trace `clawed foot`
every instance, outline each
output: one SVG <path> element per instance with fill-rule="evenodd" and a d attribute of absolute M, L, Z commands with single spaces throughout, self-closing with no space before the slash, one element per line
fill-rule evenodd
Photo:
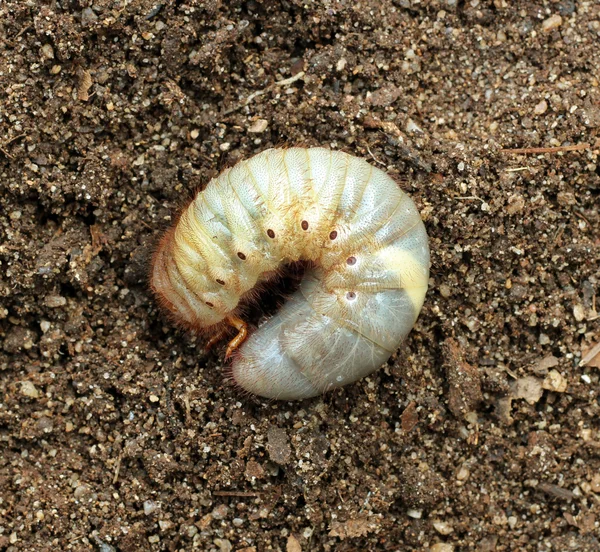
<path fill-rule="evenodd" d="M 226 349 L 225 360 L 229 360 L 246 339 L 248 334 L 247 324 L 239 318 L 233 316 L 229 316 L 225 320 L 229 325 L 235 328 L 238 332 L 236 336 L 230 341 Z M 205 346 L 206 351 L 211 349 L 215 344 L 219 342 L 228 334 L 228 327 L 223 327 L 209 339 Z"/>

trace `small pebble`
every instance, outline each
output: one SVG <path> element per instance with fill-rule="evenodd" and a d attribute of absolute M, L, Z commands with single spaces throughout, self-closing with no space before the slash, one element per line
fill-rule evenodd
<path fill-rule="evenodd" d="M 542 384 L 542 388 L 556 392 L 562 393 L 567 390 L 568 383 L 565 377 L 558 371 L 553 369 L 549 373 L 544 380 Z"/>
<path fill-rule="evenodd" d="M 265 131 L 267 129 L 268 125 L 268 121 L 264 119 L 258 119 L 248 128 L 248 132 L 253 133 L 261 133 Z"/>
<path fill-rule="evenodd" d="M 433 521 L 433 525 L 436 530 L 437 531 L 441 534 L 444 535 L 448 535 L 453 532 L 453 528 L 451 525 L 444 521 Z"/>
<path fill-rule="evenodd" d="M 51 45 L 49 44 L 44 44 L 41 49 L 42 56 L 47 59 L 54 59 L 54 51 Z"/>
<path fill-rule="evenodd" d="M 573 314 L 575 319 L 579 322 L 583 321 L 585 317 L 585 313 L 583 305 L 579 304 L 576 304 L 573 308 Z"/>
<path fill-rule="evenodd" d="M 542 31 L 548 32 L 553 30 L 561 26 L 562 22 L 562 18 L 559 14 L 554 14 L 545 20 L 542 24 Z"/>
<path fill-rule="evenodd" d="M 155 512 L 160 507 L 159 504 L 154 501 L 150 500 L 146 500 L 143 504 L 144 514 L 148 516 Z"/>
<path fill-rule="evenodd" d="M 229 511 L 229 508 L 224 504 L 223 504 L 214 508 L 211 514 L 214 520 L 223 520 L 227 515 Z"/>
<path fill-rule="evenodd" d="M 545 100 L 541 100 L 534 108 L 534 114 L 539 115 L 540 115 L 546 112 L 548 108 L 548 104 Z"/>
<path fill-rule="evenodd" d="M 39 391 L 32 382 L 28 381 L 21 381 L 21 394 L 28 397 L 37 399 L 39 396 Z"/>
<path fill-rule="evenodd" d="M 67 301 L 66 298 L 58 295 L 50 295 L 45 297 L 45 305 L 50 308 L 58 308 L 66 305 Z"/>
<path fill-rule="evenodd" d="M 437 543 L 433 545 L 429 548 L 429 552 L 453 552 L 454 550 L 454 545 L 447 543 Z"/>

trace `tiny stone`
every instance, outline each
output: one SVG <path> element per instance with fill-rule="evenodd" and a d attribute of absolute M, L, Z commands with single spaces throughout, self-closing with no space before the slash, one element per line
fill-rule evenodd
<path fill-rule="evenodd" d="M 451 295 L 451 290 L 449 286 L 445 284 L 440 284 L 439 289 L 441 296 L 445 298 L 449 298 Z"/>
<path fill-rule="evenodd" d="M 240 527 L 243 525 L 244 521 L 243 519 L 239 518 L 235 518 L 232 520 L 232 524 L 236 527 Z"/>
<path fill-rule="evenodd" d="M 61 65 L 55 65 L 51 68 L 50 73 L 54 75 L 59 74 L 62 69 Z"/>
<path fill-rule="evenodd" d="M 222 552 L 231 552 L 232 548 L 232 545 L 230 541 L 226 539 L 216 539 L 213 541 L 215 545 L 219 547 L 219 551 Z"/>
<path fill-rule="evenodd" d="M 600 493 L 600 473 L 598 473 L 594 475 L 590 484 L 591 486 L 591 490 L 595 493 Z"/>
<path fill-rule="evenodd" d="M 553 30 L 561 26 L 562 22 L 562 18 L 559 14 L 554 14 L 545 20 L 542 24 L 542 31 L 548 32 Z"/>
<path fill-rule="evenodd" d="M 214 508 L 211 514 L 214 520 L 223 520 L 227 515 L 229 511 L 229 508 L 224 504 L 223 504 Z"/>
<path fill-rule="evenodd" d="M 406 131 L 410 133 L 424 134 L 422 133 L 424 133 L 421 127 L 420 127 L 411 119 L 410 118 L 407 122 L 406 127 Z"/>
<path fill-rule="evenodd" d="M 585 316 L 584 307 L 580 304 L 576 304 L 573 308 L 573 314 L 576 320 L 576 321 L 580 322 L 584 320 Z"/>
<path fill-rule="evenodd" d="M 286 552 L 302 552 L 302 549 L 300 543 L 296 537 L 292 534 L 290 534 L 287 541 L 286 546 Z"/>
<path fill-rule="evenodd" d="M 160 528 L 162 531 L 166 531 L 167 530 L 173 526 L 173 523 L 167 520 L 160 520 L 158 523 Z"/>
<path fill-rule="evenodd" d="M 231 146 L 232 145 L 228 142 L 222 142 L 224 143 L 220 144 L 219 149 L 224 152 L 229 150 Z"/>
<path fill-rule="evenodd" d="M 248 132 L 253 133 L 261 133 L 265 131 L 267 129 L 268 125 L 268 121 L 264 119 L 258 119 L 248 128 Z"/>
<path fill-rule="evenodd" d="M 55 295 L 50 295 L 45 297 L 45 305 L 50 308 L 56 308 L 60 307 L 65 306 L 67 302 L 66 298 L 61 296 Z"/>
<path fill-rule="evenodd" d="M 522 211 L 525 205 L 525 201 L 522 195 L 515 194 L 508 197 L 508 205 L 506 208 L 506 210 L 509 215 L 513 215 Z"/>
<path fill-rule="evenodd" d="M 41 49 L 41 52 L 43 56 L 47 59 L 53 59 L 54 57 L 54 51 L 51 45 L 49 44 L 44 44 Z"/>
<path fill-rule="evenodd" d="M 469 471 L 466 467 L 462 466 L 459 470 L 456 477 L 460 481 L 466 480 L 468 477 L 470 472 Z"/>
<path fill-rule="evenodd" d="M 560 205 L 567 206 L 578 204 L 574 194 L 570 192 L 559 192 L 557 195 L 557 200 Z"/>
<path fill-rule="evenodd" d="M 197 139 L 199 135 L 199 131 L 196 129 L 195 129 L 190 132 L 190 137 L 195 140 L 196 139 Z"/>
<path fill-rule="evenodd" d="M 542 384 L 542 388 L 556 392 L 562 393 L 566 391 L 568 383 L 565 377 L 558 371 L 553 369 L 544 380 Z"/>
<path fill-rule="evenodd" d="M 151 543 L 156 543 L 160 542 L 160 537 L 157 535 L 153 535 L 149 537 L 148 540 Z"/>
<path fill-rule="evenodd" d="M 429 549 L 430 552 L 453 552 L 454 550 L 454 545 L 447 543 L 437 543 L 432 545 Z"/>
<path fill-rule="evenodd" d="M 421 519 L 422 515 L 422 510 L 410 509 L 408 509 L 407 512 L 406 512 L 409 517 L 416 519 Z"/>
<path fill-rule="evenodd" d="M 39 391 L 32 382 L 28 381 L 21 381 L 21 393 L 25 396 L 38 399 L 39 395 Z"/>
<path fill-rule="evenodd" d="M 449 524 L 447 522 L 441 521 L 433 521 L 433 525 L 436 530 L 437 531 L 441 534 L 444 535 L 448 535 L 453 532 L 453 527 Z"/>
<path fill-rule="evenodd" d="M 151 396 L 150 394 L 149 400 L 154 403 L 159 401 L 160 400 L 159 397 L 153 394 Z"/>
<path fill-rule="evenodd" d="M 51 325 L 52 324 L 48 321 L 41 321 L 40 323 L 40 327 L 43 333 L 45 333 L 50 329 Z"/>
<path fill-rule="evenodd" d="M 89 8 L 84 8 L 81 13 L 81 22 L 83 26 L 86 26 L 90 24 L 95 23 L 98 19 L 98 17 L 92 9 L 88 7 Z"/>
<path fill-rule="evenodd" d="M 143 504 L 144 514 L 148 516 L 155 512 L 159 508 L 159 504 L 158 504 L 154 501 L 150 500 L 146 500 Z"/>
<path fill-rule="evenodd" d="M 74 494 L 74 498 L 76 499 L 80 499 L 84 497 L 88 494 L 89 494 L 89 488 L 85 485 L 80 485 L 75 489 Z"/>

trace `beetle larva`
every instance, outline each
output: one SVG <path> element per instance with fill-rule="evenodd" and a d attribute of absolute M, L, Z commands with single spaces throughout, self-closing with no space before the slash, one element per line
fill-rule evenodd
<path fill-rule="evenodd" d="M 296 261 L 312 262 L 299 288 L 277 313 L 247 339 L 234 356 L 232 368 L 234 380 L 246 390 L 271 399 L 305 399 L 355 381 L 379 368 L 392 354 L 411 329 L 422 306 L 428 283 L 429 251 L 425 228 L 414 204 L 390 176 L 361 159 L 342 152 L 318 148 L 269 149 L 222 172 L 201 191 L 182 212 L 176 224 L 165 234 L 154 256 L 150 286 L 177 321 L 190 328 L 215 330 L 222 323 L 235 325 L 241 332 L 228 348 L 228 355 L 245 337 L 245 325 L 238 317 L 240 302 L 247 301 L 256 285 L 270 276 L 279 266 Z"/>

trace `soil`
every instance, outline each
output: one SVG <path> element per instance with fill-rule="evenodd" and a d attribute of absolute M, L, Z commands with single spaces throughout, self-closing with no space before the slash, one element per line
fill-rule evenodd
<path fill-rule="evenodd" d="M 5 0 L 0 7 L 0 550 L 188 551 L 369 551 L 600 551 L 600 373 L 598 299 L 600 255 L 600 72 L 600 4 L 592 1 L 424 0 L 283 0 L 157 2 L 153 0 Z M 292 144 L 342 149 L 386 169 L 417 202 L 430 236 L 432 275 L 424 310 L 410 336 L 384 368 L 352 386 L 300 403 L 267 402 L 240 394 L 227 380 L 222 347 L 206 352 L 202 340 L 178 331 L 158 310 L 145 284 L 152 247 L 181 204 L 220 170 L 269 147 Z M 517 148 L 551 148 L 546 151 L 502 151 Z"/>

